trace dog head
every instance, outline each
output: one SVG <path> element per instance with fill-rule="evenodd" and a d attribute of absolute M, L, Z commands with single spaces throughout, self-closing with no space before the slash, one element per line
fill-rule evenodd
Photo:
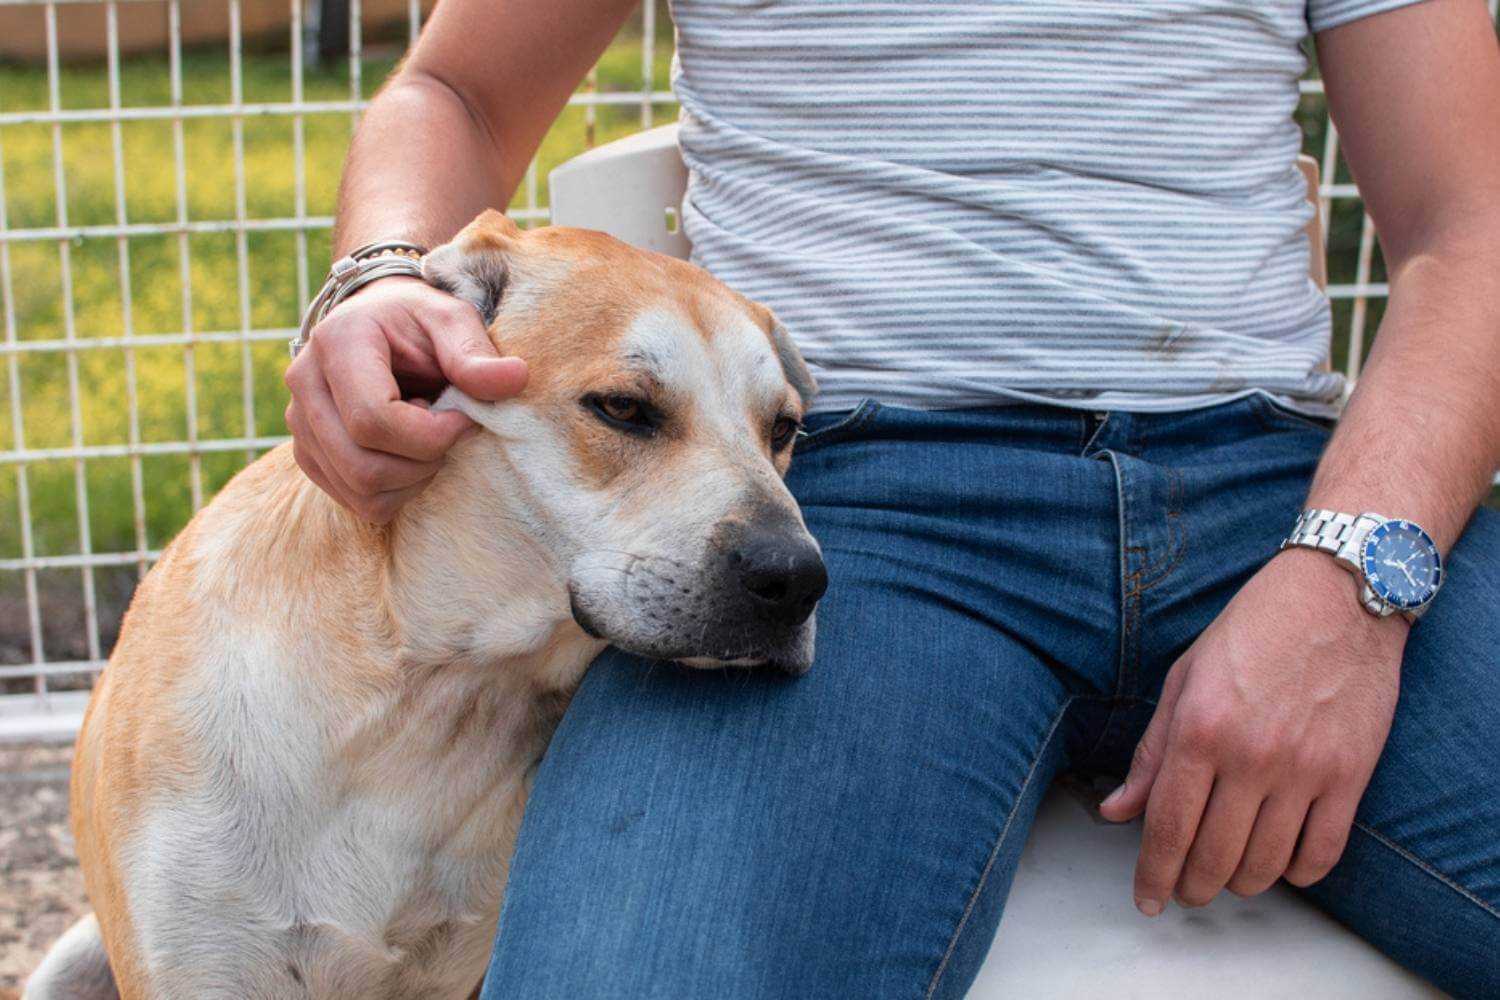
<path fill-rule="evenodd" d="M 802 415 L 816 386 L 797 351 L 773 315 L 685 262 L 635 249 L 602 233 L 561 227 L 521 231 L 502 214 L 490 210 L 424 260 L 424 277 L 478 308 L 501 352 L 526 359 L 532 376 L 522 395 L 496 405 L 450 394 L 438 405 L 458 405 L 490 432 L 475 439 L 483 464 L 498 471 L 494 487 L 519 493 L 505 498 L 508 516 L 519 516 L 556 565 L 571 615 L 585 632 L 636 653 L 700 665 L 769 663 L 799 674 L 812 663 L 814 608 L 827 583 L 821 555 L 783 481 Z"/>

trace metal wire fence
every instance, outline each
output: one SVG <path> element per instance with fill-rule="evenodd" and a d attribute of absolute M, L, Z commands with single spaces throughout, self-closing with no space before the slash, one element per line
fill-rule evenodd
<path fill-rule="evenodd" d="M 72 736 L 90 684 L 103 664 L 131 589 L 182 524 L 233 471 L 283 440 L 282 349 L 327 260 L 336 170 L 309 170 L 309 165 L 335 163 L 373 90 L 421 28 L 424 4 L 406 0 L 393 29 L 388 0 L 381 7 L 377 44 L 367 44 L 368 18 L 360 0 L 348 2 L 348 53 L 341 66 L 310 65 L 309 14 L 326 8 L 291 0 L 277 12 L 281 43 L 266 49 L 267 4 L 238 0 L 0 0 L 0 59 L 6 30 L 34 32 L 41 64 L 29 70 L 0 62 L 0 302 L 5 372 L 0 430 L 11 446 L 0 457 L 0 549 L 0 740 Z M 548 219 L 538 171 L 581 149 L 671 114 L 676 105 L 664 82 L 670 27 L 649 0 L 578 92 L 528 174 L 510 214 L 525 225 Z M 1304 146 L 1322 163 L 1321 209 L 1328 234 L 1339 365 L 1355 376 L 1387 294 L 1375 232 L 1341 163 L 1315 70 L 1302 82 Z M 135 55 L 143 9 L 165 22 L 156 57 Z M 98 33 L 81 41 L 102 56 L 102 66 L 74 60 L 84 8 Z M 196 24 L 206 11 L 222 22 L 205 42 Z M 273 152 L 285 161 L 279 174 L 263 168 Z M 153 79 L 165 50 L 164 80 Z"/>

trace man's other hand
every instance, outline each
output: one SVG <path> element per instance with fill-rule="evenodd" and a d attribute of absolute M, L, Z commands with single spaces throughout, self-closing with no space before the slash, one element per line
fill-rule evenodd
<path fill-rule="evenodd" d="M 1146 916 L 1157 916 L 1172 897 L 1185 906 L 1204 906 L 1226 887 L 1242 897 L 1260 893 L 1283 877 L 1299 887 L 1319 881 L 1341 857 L 1360 801 L 1388 735 L 1398 696 L 1400 664 L 1409 626 L 1400 616 L 1378 620 L 1359 607 L 1353 578 L 1325 554 L 1306 550 L 1284 551 L 1257 573 L 1171 668 L 1157 708 L 1137 748 L 1127 780 L 1100 807 L 1105 819 L 1120 822 L 1145 813 L 1143 841 L 1135 875 L 1135 903 Z"/>

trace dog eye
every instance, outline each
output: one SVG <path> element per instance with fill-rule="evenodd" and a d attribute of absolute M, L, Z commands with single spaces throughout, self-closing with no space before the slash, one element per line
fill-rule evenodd
<path fill-rule="evenodd" d="M 786 447 L 792 440 L 801 426 L 800 422 L 790 417 L 782 417 L 777 420 L 772 429 L 771 440 L 772 451 L 779 451 Z"/>
<path fill-rule="evenodd" d="M 591 394 L 582 400 L 583 404 L 605 423 L 622 430 L 637 433 L 651 434 L 655 431 L 657 423 L 656 414 L 644 400 L 622 394 Z"/>

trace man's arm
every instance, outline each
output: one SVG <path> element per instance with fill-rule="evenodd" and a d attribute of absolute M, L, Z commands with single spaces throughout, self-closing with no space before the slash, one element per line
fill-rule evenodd
<path fill-rule="evenodd" d="M 1481 0 L 1432 0 L 1325 31 L 1316 39 L 1331 111 L 1380 238 L 1390 276 L 1391 299 L 1364 373 L 1317 470 L 1306 505 L 1406 518 L 1426 526 L 1444 552 L 1457 540 L 1500 464 L 1500 132 L 1500 55 L 1493 25 Z M 1108 819 L 1126 820 L 1145 811 L 1145 830 L 1135 887 L 1137 906 L 1154 916 L 1172 896 L 1187 905 L 1203 905 L 1226 886 L 1241 895 L 1261 892 L 1281 876 L 1301 886 L 1320 880 L 1338 860 L 1392 722 L 1408 625 L 1399 615 L 1380 620 L 1359 609 L 1350 576 L 1324 553 L 1292 549 L 1271 559 L 1173 667 L 1126 782 L 1101 808 Z"/>
<path fill-rule="evenodd" d="M 377 239 L 401 239 L 431 247 L 449 238 L 485 208 L 506 206 L 549 126 L 635 4 L 626 0 L 443 0 L 412 53 L 368 108 L 355 135 L 341 184 L 335 245 L 337 255 Z M 450 381 L 477 398 L 498 399 L 518 392 L 527 378 L 524 363 L 497 355 L 474 309 L 414 279 L 392 278 L 377 282 L 337 308 L 318 328 L 285 377 L 293 399 L 285 414 L 299 465 L 322 488 L 367 520 L 386 521 L 438 471 L 443 454 L 471 423 L 457 412 L 434 413 L 412 397 L 430 396 Z"/>

